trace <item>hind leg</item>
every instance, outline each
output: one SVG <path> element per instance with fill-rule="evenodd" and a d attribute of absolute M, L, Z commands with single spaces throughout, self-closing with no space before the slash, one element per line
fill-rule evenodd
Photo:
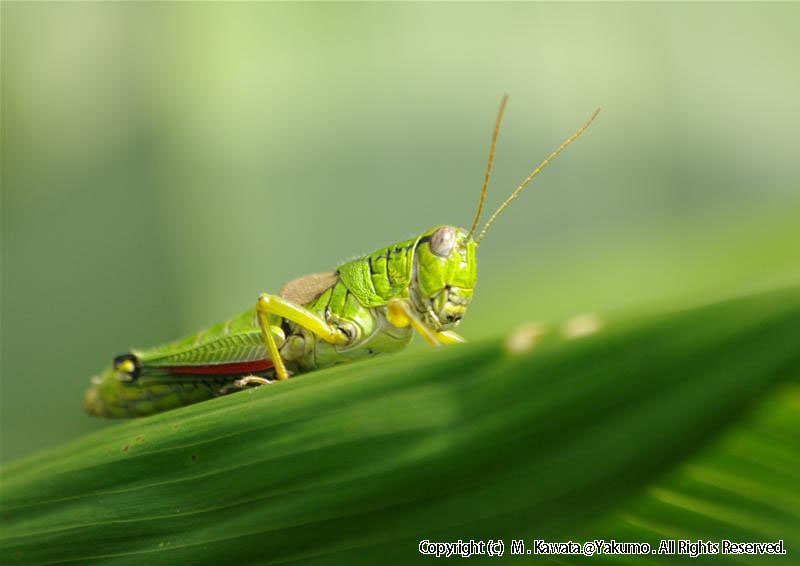
<path fill-rule="evenodd" d="M 238 379 L 224 386 L 218 391 L 218 395 L 225 395 L 239 390 L 247 389 L 249 385 L 254 384 L 262 385 L 261 386 L 270 384 L 274 381 L 255 375 L 249 375 Z"/>
<path fill-rule="evenodd" d="M 272 383 L 272 380 L 257 376 L 253 375 L 249 375 L 236 380 L 233 384 L 236 388 L 242 389 L 246 388 L 249 384 L 256 383 L 262 385 L 266 385 Z"/>

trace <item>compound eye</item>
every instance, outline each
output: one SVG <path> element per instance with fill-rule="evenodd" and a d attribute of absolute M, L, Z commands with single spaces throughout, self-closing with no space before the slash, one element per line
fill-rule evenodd
<path fill-rule="evenodd" d="M 442 257 L 448 257 L 455 243 L 455 229 L 451 227 L 441 227 L 432 234 L 430 242 L 430 250 L 436 255 Z"/>

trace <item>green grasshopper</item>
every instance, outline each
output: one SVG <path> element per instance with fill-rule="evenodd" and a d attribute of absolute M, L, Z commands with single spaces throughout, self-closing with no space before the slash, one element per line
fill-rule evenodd
<path fill-rule="evenodd" d="M 403 349 L 417 331 L 430 346 L 464 342 L 452 329 L 459 323 L 472 299 L 476 280 L 476 249 L 495 219 L 539 172 L 587 129 L 601 109 L 596 110 L 587 122 L 550 154 L 511 194 L 487 220 L 477 237 L 473 238 L 484 206 L 499 130 L 507 100 L 504 95 L 495 122 L 484 179 L 474 220 L 469 230 L 447 225 L 437 226 L 419 235 L 340 265 L 335 271 L 310 275 L 289 281 L 277 294 L 261 293 L 254 307 L 237 316 L 177 342 L 147 350 L 136 350 L 115 357 L 111 366 L 93 380 L 84 400 L 86 411 L 93 415 L 114 418 L 143 416 L 197 402 L 245 388 L 287 379 L 293 375 Z"/>

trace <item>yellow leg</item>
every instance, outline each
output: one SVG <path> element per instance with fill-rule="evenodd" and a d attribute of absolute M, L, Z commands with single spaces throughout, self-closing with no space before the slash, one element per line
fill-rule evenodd
<path fill-rule="evenodd" d="M 441 346 L 443 342 L 439 338 L 436 333 L 425 325 L 413 311 L 407 302 L 399 299 L 393 299 L 388 302 L 387 313 L 387 320 L 396 327 L 405 327 L 411 325 L 423 338 L 429 345 L 436 347 Z"/>
<path fill-rule="evenodd" d="M 310 311 L 279 296 L 264 293 L 257 299 L 256 308 L 261 334 L 267 348 L 275 369 L 277 379 L 282 380 L 288 379 L 289 375 L 281 358 L 273 336 L 269 329 L 269 315 L 273 314 L 292 321 L 313 333 L 326 342 L 337 345 L 343 345 L 348 343 L 349 339 L 337 326 L 330 324 Z"/>
<path fill-rule="evenodd" d="M 436 333 L 437 339 L 443 344 L 447 345 L 461 343 L 465 342 L 464 338 L 458 334 L 452 331 L 443 331 Z"/>

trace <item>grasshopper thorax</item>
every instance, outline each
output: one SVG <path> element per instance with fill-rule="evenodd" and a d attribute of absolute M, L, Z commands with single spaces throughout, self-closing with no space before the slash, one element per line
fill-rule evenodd
<path fill-rule="evenodd" d="M 423 234 L 417 242 L 410 296 L 415 307 L 424 317 L 427 324 L 436 329 L 449 329 L 457 325 L 463 316 L 472 297 L 476 279 L 475 243 L 468 231 L 452 226 L 438 226 Z"/>

